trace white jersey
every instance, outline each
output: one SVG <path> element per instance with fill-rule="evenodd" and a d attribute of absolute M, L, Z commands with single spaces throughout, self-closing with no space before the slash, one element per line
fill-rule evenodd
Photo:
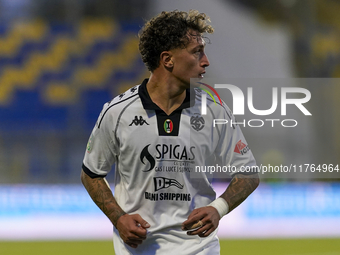
<path fill-rule="evenodd" d="M 206 172 L 197 172 L 197 166 L 206 166 L 213 162 L 218 162 L 225 166 L 233 166 L 238 170 L 243 166 L 256 166 L 255 160 L 238 126 L 220 125 L 213 127 L 213 119 L 228 119 L 233 118 L 229 109 L 224 105 L 216 104 L 212 101 L 207 100 L 208 115 L 200 116 L 201 100 L 200 92 L 188 89 L 186 99 L 180 107 L 168 116 L 155 104 L 151 100 L 146 89 L 147 79 L 142 84 L 134 87 L 105 104 L 90 137 L 83 163 L 83 170 L 91 177 L 106 176 L 115 163 L 114 195 L 119 205 L 126 213 L 133 214 L 137 213 L 150 224 L 146 240 L 136 249 L 131 248 L 123 243 L 116 229 L 114 229 L 114 244 L 116 254 L 210 254 L 219 253 L 219 246 L 216 234 L 217 230 L 208 237 L 188 236 L 185 231 L 181 231 L 181 225 L 187 218 L 193 209 L 206 206 L 217 197 L 211 183 L 211 176 Z M 195 95 L 190 97 L 190 93 Z"/>

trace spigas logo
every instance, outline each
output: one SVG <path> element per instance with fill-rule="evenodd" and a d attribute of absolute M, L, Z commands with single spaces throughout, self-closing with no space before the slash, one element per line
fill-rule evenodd
<path fill-rule="evenodd" d="M 144 159 L 145 159 L 149 162 L 150 166 L 151 167 L 147 170 L 143 170 L 143 172 L 147 172 L 152 170 L 155 166 L 155 160 L 150 153 L 149 154 L 148 148 L 150 145 L 150 144 L 146 146 L 145 146 L 142 151 L 140 155 L 140 159 L 143 164 L 145 165 Z"/>
<path fill-rule="evenodd" d="M 156 153 L 152 154 L 150 152 L 150 143 L 142 149 L 140 156 L 140 160 L 144 165 L 148 166 L 148 169 L 142 171 L 144 172 L 148 172 L 154 169 L 156 165 L 156 162 L 160 162 L 163 161 L 172 162 L 173 165 L 177 162 L 192 162 L 195 158 L 195 151 L 196 147 L 194 146 L 188 147 L 184 145 L 176 144 L 156 144 L 154 148 L 151 148 L 151 152 L 153 151 Z"/>

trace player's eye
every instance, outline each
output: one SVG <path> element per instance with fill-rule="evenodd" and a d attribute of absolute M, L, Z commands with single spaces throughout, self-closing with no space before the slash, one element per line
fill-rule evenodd
<path fill-rule="evenodd" d="M 195 54 L 200 55 L 202 51 L 201 49 L 197 49 L 199 50 L 195 50 L 194 53 Z"/>

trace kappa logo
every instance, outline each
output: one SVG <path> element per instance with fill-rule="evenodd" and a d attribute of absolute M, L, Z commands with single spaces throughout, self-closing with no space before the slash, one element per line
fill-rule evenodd
<path fill-rule="evenodd" d="M 177 181 L 178 180 L 172 179 L 161 177 L 154 177 L 154 183 L 155 191 L 157 191 L 161 189 L 167 188 L 171 186 L 174 186 L 180 189 L 183 189 L 184 186 Z"/>
<path fill-rule="evenodd" d="M 234 151 L 235 152 L 239 154 L 243 155 L 249 151 L 250 150 L 249 146 L 241 142 L 243 141 L 239 140 L 236 145 Z"/>
<path fill-rule="evenodd" d="M 139 119 L 138 116 L 134 116 L 136 117 L 134 118 L 129 126 L 133 126 L 131 125 L 134 124 L 137 126 L 139 125 L 142 126 L 143 124 L 150 125 L 145 121 L 147 120 L 144 120 L 142 116 L 139 116 Z"/>
<path fill-rule="evenodd" d="M 205 121 L 203 117 L 198 115 L 194 116 L 192 116 L 190 120 L 190 123 L 193 129 L 197 131 L 199 131 L 203 129 L 205 124 Z"/>

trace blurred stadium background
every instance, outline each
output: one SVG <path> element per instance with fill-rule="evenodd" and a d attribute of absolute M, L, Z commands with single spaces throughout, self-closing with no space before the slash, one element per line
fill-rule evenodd
<path fill-rule="evenodd" d="M 279 79 L 302 78 L 314 79 L 311 85 L 304 86 L 311 91 L 312 99 L 308 104 L 313 117 L 299 119 L 299 127 L 293 131 L 280 128 L 242 129 L 259 164 L 339 164 L 340 148 L 340 136 L 338 130 L 340 123 L 339 107 L 340 85 L 338 81 L 340 74 L 340 2 L 336 0 L 236 0 L 191 1 L 139 0 L 0 0 L 0 254 L 30 254 L 29 245 L 42 240 L 107 240 L 111 238 L 112 227 L 109 222 L 93 204 L 79 180 L 80 168 L 88 137 L 95 123 L 103 104 L 130 87 L 140 83 L 148 74 L 139 56 L 137 34 L 145 20 L 162 11 L 196 9 L 209 15 L 216 30 L 209 38 L 211 42 L 206 49 L 211 65 L 208 69 L 207 76 L 223 82 L 226 78 L 271 79 L 276 83 Z M 282 174 L 263 180 L 259 189 L 243 204 L 222 221 L 219 237 L 227 244 L 222 252 L 231 251 L 234 239 L 252 238 L 265 240 L 269 238 L 316 238 L 302 243 L 303 247 L 296 248 L 296 240 L 285 239 L 278 250 L 263 249 L 271 244 L 257 242 L 257 246 L 252 246 L 251 241 L 241 240 L 240 244 L 251 247 L 238 254 L 340 254 L 339 242 L 340 232 L 340 178 L 323 174 L 316 176 L 305 174 L 287 178 Z M 328 248 L 320 251 L 312 245 L 316 240 Z M 221 192 L 227 183 L 216 183 L 217 192 Z M 256 88 L 265 95 L 266 88 L 259 84 Z M 42 243 L 31 250 L 37 255 Z M 91 250 L 82 244 L 83 252 Z M 81 253 L 70 249 L 68 254 Z M 19 240 L 31 243 L 11 243 Z M 327 241 L 316 239 L 333 237 Z M 108 177 L 109 182 L 113 180 L 111 173 Z M 323 82 L 314 82 L 321 77 Z"/>

